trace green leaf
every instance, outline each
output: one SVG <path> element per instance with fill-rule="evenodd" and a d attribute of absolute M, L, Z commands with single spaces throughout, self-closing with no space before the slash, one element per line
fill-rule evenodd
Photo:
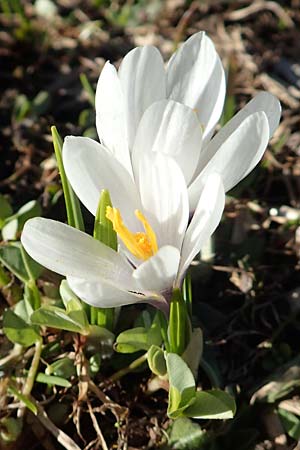
<path fill-rule="evenodd" d="M 86 91 L 90 103 L 93 108 L 95 107 L 95 94 L 94 90 L 91 85 L 87 77 L 84 73 L 81 73 L 80 76 L 80 80 L 85 91 Z"/>
<path fill-rule="evenodd" d="M 161 345 L 162 339 L 160 329 L 158 316 L 156 314 L 150 328 L 140 327 L 130 329 L 123 332 L 117 337 L 115 346 L 115 350 L 120 353 L 131 353 L 142 350 L 147 350 L 153 345 L 157 346 Z"/>
<path fill-rule="evenodd" d="M 0 194 L 0 229 L 2 228 L 2 224 L 3 226 L 5 220 L 13 214 L 13 212 L 12 208 L 10 204 L 7 200 L 4 195 Z"/>
<path fill-rule="evenodd" d="M 203 336 L 201 328 L 196 328 L 193 332 L 190 340 L 182 356 L 184 360 L 188 365 L 192 372 L 195 379 L 197 376 L 199 366 L 203 351 Z"/>
<path fill-rule="evenodd" d="M 107 190 L 102 190 L 95 218 L 94 227 L 94 233 L 93 231 L 94 238 L 113 249 L 116 251 L 118 246 L 117 239 L 117 235 L 113 228 L 112 222 L 106 217 L 106 213 L 107 207 L 112 207 L 112 205 L 109 193 Z M 105 327 L 110 330 L 114 330 L 114 325 L 115 313 L 113 308 L 101 308 L 91 307 L 91 324 L 96 325 L 96 324 L 102 327 Z"/>
<path fill-rule="evenodd" d="M 167 368 L 170 386 L 169 393 L 169 397 L 168 416 L 171 418 L 178 418 L 186 408 L 194 401 L 196 392 L 195 387 L 195 381 L 192 372 L 182 358 L 178 355 L 174 353 L 167 353 L 166 358 Z"/>
<path fill-rule="evenodd" d="M 7 443 L 11 443 L 16 441 L 20 435 L 22 431 L 22 427 L 23 425 L 21 417 L 16 419 L 12 417 L 4 417 L 0 419 L 0 441 L 2 440 Z"/>
<path fill-rule="evenodd" d="M 64 309 L 48 305 L 50 306 L 44 306 L 36 310 L 31 316 L 31 322 L 35 324 L 42 325 L 59 329 L 62 329 L 67 331 L 76 332 L 87 335 L 89 331 L 88 330 L 88 325 L 86 316 L 84 311 L 74 311 L 68 314 Z"/>
<path fill-rule="evenodd" d="M 174 421 L 172 427 L 168 444 L 172 449 L 177 450 L 201 450 L 203 446 L 207 440 L 207 436 L 206 432 L 202 430 L 200 426 L 196 423 L 192 422 L 189 418 L 185 417 L 180 417 Z"/>
<path fill-rule="evenodd" d="M 14 386 L 10 385 L 8 387 L 8 391 L 13 395 L 18 398 L 18 400 L 22 402 L 32 413 L 36 415 L 37 413 L 37 407 L 24 395 L 17 390 Z"/>
<path fill-rule="evenodd" d="M 201 419 L 230 419 L 234 417 L 236 410 L 236 406 L 234 398 L 227 393 L 223 391 L 219 390 L 210 390 L 206 391 L 197 391 L 195 400 L 192 405 L 187 408 L 184 412 L 185 416 Z"/>
<path fill-rule="evenodd" d="M 17 239 L 19 234 L 23 228 L 26 221 L 31 218 L 36 217 L 41 215 L 41 208 L 40 204 L 36 201 L 32 200 L 21 207 L 15 214 L 11 216 L 7 219 L 5 224 L 2 229 L 2 236 L 4 240 L 13 240 Z"/>
<path fill-rule="evenodd" d="M 166 375 L 167 371 L 166 362 L 164 354 L 164 351 L 159 347 L 155 345 L 152 345 L 148 351 L 147 356 L 148 364 L 150 369 L 154 374 L 159 376 L 162 377 Z"/>
<path fill-rule="evenodd" d="M 106 217 L 106 213 L 107 207 L 112 207 L 112 205 L 109 193 L 107 190 L 102 190 L 95 218 L 94 231 L 94 238 L 115 250 L 117 250 L 117 235 L 113 228 L 112 222 Z"/>
<path fill-rule="evenodd" d="M 139 327 L 127 330 L 119 334 L 116 340 L 115 350 L 120 353 L 133 353 L 142 350 L 148 350 L 150 346 L 148 342 L 148 333 L 146 329 L 142 327 Z"/>
<path fill-rule="evenodd" d="M 285 430 L 290 437 L 297 441 L 300 439 L 300 419 L 294 414 L 282 408 L 278 408 L 278 414 Z"/>
<path fill-rule="evenodd" d="M 67 280 L 62 280 L 62 281 L 60 285 L 59 292 L 63 301 L 65 307 L 67 312 L 68 313 L 72 311 L 80 311 L 84 308 L 80 300 L 71 289 L 68 284 Z"/>
<path fill-rule="evenodd" d="M 42 383 L 50 385 L 55 385 L 63 387 L 67 387 L 67 388 L 72 386 L 70 382 L 67 380 L 61 377 L 49 375 L 42 373 L 38 373 L 36 377 L 36 382 Z"/>
<path fill-rule="evenodd" d="M 75 375 L 76 375 L 76 371 L 74 363 L 75 362 L 70 359 L 66 357 L 64 358 L 59 359 L 46 367 L 46 375 L 52 375 L 59 377 L 65 378 L 67 379 Z"/>
<path fill-rule="evenodd" d="M 80 207 L 79 201 L 67 179 L 63 164 L 62 153 L 62 140 L 55 126 L 52 126 L 51 129 L 53 141 L 54 149 L 62 184 L 64 195 L 66 207 L 68 223 L 69 225 L 82 231 L 84 231 L 84 224 Z"/>
<path fill-rule="evenodd" d="M 181 355 L 184 351 L 190 339 L 190 326 L 188 312 L 187 310 L 188 306 L 185 302 L 182 295 L 181 291 L 178 289 L 174 289 L 172 296 L 170 307 L 169 329 L 168 333 L 169 337 L 170 348 L 171 352 Z"/>
<path fill-rule="evenodd" d="M 28 347 L 32 345 L 41 338 L 36 328 L 31 325 L 27 323 L 20 317 L 11 310 L 7 309 L 4 313 L 3 318 L 3 326 L 4 332 L 9 340 L 13 342 L 13 343 L 17 343 L 25 347 Z"/>
<path fill-rule="evenodd" d="M 9 270 L 19 279 L 23 282 L 27 283 L 31 280 L 31 276 L 38 278 L 44 269 L 37 263 L 26 253 L 26 259 L 27 267 L 26 267 L 22 253 L 22 247 L 20 242 L 12 242 L 7 244 L 0 246 L 0 262 Z M 28 268 L 31 271 L 28 274 Z"/>

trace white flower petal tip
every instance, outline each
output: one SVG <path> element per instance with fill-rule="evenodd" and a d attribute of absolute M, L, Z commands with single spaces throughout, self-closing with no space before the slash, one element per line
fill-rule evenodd
<path fill-rule="evenodd" d="M 131 173 L 131 166 L 126 125 L 125 106 L 124 97 L 117 71 L 113 65 L 108 62 L 104 65 L 97 84 L 95 100 L 96 114 L 96 124 L 98 135 L 101 141 L 119 160 L 124 167 Z"/>
<path fill-rule="evenodd" d="M 177 51 L 171 58 L 168 64 L 167 71 L 167 96 L 197 110 L 200 123 L 202 123 L 205 129 L 204 134 L 205 138 L 210 136 L 222 112 L 225 96 L 225 90 L 226 86 L 224 69 L 211 39 L 203 32 L 199 32 L 189 38 Z"/>
<path fill-rule="evenodd" d="M 249 174 L 261 159 L 267 146 L 269 139 L 269 123 L 266 115 L 262 110 L 246 117 L 236 129 L 229 123 L 226 131 L 227 125 L 214 137 L 206 149 L 205 154 L 200 158 L 199 167 L 199 174 L 189 187 L 189 191 L 190 209 L 194 210 L 198 199 L 208 175 L 215 172 L 221 176 L 226 192 L 235 186 L 240 181 Z"/>
<path fill-rule="evenodd" d="M 165 72 L 163 60 L 161 54 L 155 47 L 148 46 L 138 47 L 129 52 L 124 58 L 120 66 L 118 73 L 124 97 L 129 150 L 132 149 L 138 124 L 145 110 L 154 102 L 166 97 L 165 78 Z"/>
<path fill-rule="evenodd" d="M 241 111 L 241 112 L 245 110 L 249 115 L 255 112 L 262 111 L 266 114 L 268 120 L 269 126 L 269 132 L 270 139 L 278 127 L 280 120 L 282 111 L 280 102 L 273 94 L 264 91 L 257 94 Z"/>

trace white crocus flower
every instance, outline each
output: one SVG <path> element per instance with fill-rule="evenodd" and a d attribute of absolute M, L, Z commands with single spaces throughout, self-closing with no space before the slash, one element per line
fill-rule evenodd
<path fill-rule="evenodd" d="M 76 162 L 81 149 L 78 145 L 80 139 L 68 138 L 64 152 L 65 168 L 72 184 L 79 197 L 84 201 L 89 191 L 89 201 L 84 203 L 95 212 L 99 198 L 99 191 L 103 186 L 109 190 L 114 207 L 107 209 L 107 218 L 112 221 L 114 228 L 117 233 L 121 247 L 119 253 L 86 234 L 60 222 L 41 218 L 30 219 L 25 225 L 21 238 L 26 251 L 38 262 L 49 269 L 66 276 L 70 286 L 77 295 L 89 304 L 101 307 L 111 307 L 140 302 L 147 302 L 168 313 L 170 296 L 173 288 L 180 287 L 186 271 L 192 260 L 214 231 L 220 221 L 224 205 L 224 187 L 218 174 L 212 174 L 207 180 L 190 223 L 187 187 L 183 174 L 174 159 L 159 153 L 150 158 L 146 155 L 141 159 L 135 185 L 128 173 L 118 161 L 101 145 L 91 140 L 85 163 L 86 174 Z"/>
<path fill-rule="evenodd" d="M 99 78 L 96 94 L 96 123 L 100 140 L 115 156 L 130 174 L 134 174 L 135 167 L 139 165 L 139 159 L 146 150 L 166 152 L 165 142 L 173 137 L 174 145 L 168 147 L 168 153 L 176 159 L 184 174 L 188 186 L 191 212 L 194 210 L 204 182 L 208 173 L 215 171 L 221 175 L 226 191 L 232 188 L 254 168 L 262 157 L 269 140 L 278 126 L 281 110 L 279 101 L 272 95 L 262 91 L 237 114 L 210 140 L 221 114 L 225 95 L 225 80 L 223 68 L 212 41 L 201 31 L 188 39 L 172 57 L 165 70 L 162 58 L 158 50 L 151 46 L 135 48 L 125 56 L 118 71 L 107 61 Z"/>
<path fill-rule="evenodd" d="M 220 59 L 210 38 L 203 32 L 199 32 L 188 39 L 173 55 L 165 68 L 162 57 L 158 49 L 152 46 L 137 47 L 128 53 L 124 58 L 118 71 L 107 61 L 99 78 L 96 93 L 96 123 L 99 136 L 102 143 L 111 150 L 129 171 L 131 166 L 130 157 L 139 123 L 145 110 L 158 100 L 170 99 L 183 104 L 194 110 L 200 124 L 204 131 L 204 142 L 210 138 L 221 115 L 225 96 L 225 75 Z"/>

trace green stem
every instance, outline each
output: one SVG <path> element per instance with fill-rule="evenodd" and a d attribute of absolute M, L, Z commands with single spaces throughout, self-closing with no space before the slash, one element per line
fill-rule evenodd
<path fill-rule="evenodd" d="M 120 370 L 115 373 L 110 377 L 109 378 L 110 381 L 114 382 L 118 380 L 127 374 L 133 371 L 143 364 L 143 363 L 147 361 L 148 354 L 147 352 L 135 360 L 130 364 L 126 367 Z"/>
<path fill-rule="evenodd" d="M 35 351 L 31 364 L 26 381 L 26 382 L 23 389 L 23 395 L 28 396 L 29 396 L 32 390 L 35 379 L 39 365 L 42 349 L 42 340 L 40 339 L 36 341 L 35 346 Z"/>
<path fill-rule="evenodd" d="M 35 346 L 35 352 L 33 356 L 30 368 L 28 372 L 27 378 L 23 388 L 22 394 L 27 397 L 29 397 L 33 388 L 34 383 L 37 373 L 39 365 L 42 349 L 42 339 L 40 339 L 36 341 Z M 19 413 L 19 417 L 23 416 L 25 411 L 24 407 L 20 409 Z"/>

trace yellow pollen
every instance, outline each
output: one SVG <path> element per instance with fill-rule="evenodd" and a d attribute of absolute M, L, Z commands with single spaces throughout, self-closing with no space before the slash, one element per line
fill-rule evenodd
<path fill-rule="evenodd" d="M 145 217 L 139 210 L 135 210 L 135 214 L 138 219 L 143 225 L 145 232 L 141 232 L 133 233 L 124 225 L 120 212 L 117 208 L 113 208 L 108 206 L 106 210 L 106 218 L 112 222 L 113 227 L 115 231 L 128 249 L 135 257 L 139 259 L 146 260 L 155 254 L 158 250 L 157 242 L 155 233 Z"/>

